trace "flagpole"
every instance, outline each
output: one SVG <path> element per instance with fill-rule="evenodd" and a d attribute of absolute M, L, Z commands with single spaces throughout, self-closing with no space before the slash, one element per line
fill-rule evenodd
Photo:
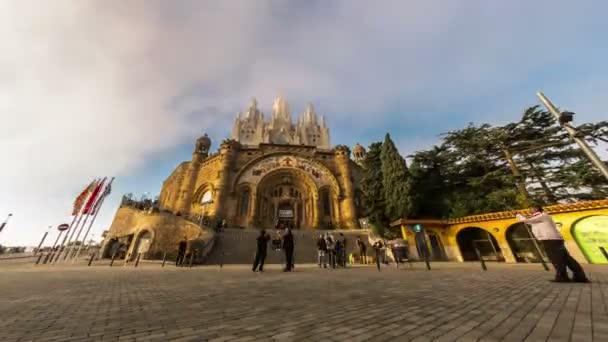
<path fill-rule="evenodd" d="M 103 191 L 104 191 L 101 198 L 98 201 L 94 207 L 95 213 L 92 220 L 89 225 L 87 229 L 83 238 L 83 245 L 85 241 L 86 243 L 86 239 L 90 230 L 105 199 L 108 194 L 107 192 L 106 194 L 107 189 L 110 189 L 110 187 L 114 179 L 114 177 L 112 177 L 110 181 L 106 187 Z M 78 248 L 76 254 L 73 259 L 73 264 L 79 255 L 82 247 L 82 243 Z"/>
<path fill-rule="evenodd" d="M 98 196 L 101 192 L 107 177 L 104 177 L 95 187 L 89 197 L 84 206 L 83 211 L 83 215 L 86 215 L 85 219 L 82 225 L 78 231 L 72 245 L 69 247 L 68 252 L 64 255 L 64 260 L 70 259 L 75 248 L 75 243 L 78 242 L 78 239 L 84 228 L 88 219 L 91 215 L 91 210 L 95 205 L 98 200 Z"/>
<path fill-rule="evenodd" d="M 78 210 L 78 211 L 75 215 L 68 229 L 67 230 L 63 240 L 58 250 L 58 253 L 54 262 L 55 264 L 60 257 L 63 252 L 66 242 L 66 238 L 68 245 L 73 236 L 77 226 L 78 226 L 82 217 L 82 206 Z M 85 203 L 86 201 L 92 193 L 93 189 L 91 189 L 91 193 L 87 194 L 87 196 L 84 200 Z M 99 179 L 95 179 L 92 184 L 97 184 L 98 180 Z M 67 238 L 71 230 L 72 233 L 69 239 Z M 74 222 L 76 222 L 76 225 L 74 225 Z M 91 186 L 90 184 L 89 187 Z"/>
<path fill-rule="evenodd" d="M 75 244 L 78 240 L 79 237 L 83 229 L 86 225 L 86 223 L 90 215 L 84 213 L 81 215 L 85 216 L 83 223 L 78 230 L 78 234 L 77 232 L 75 239 L 71 242 L 73 242 L 71 246 L 66 246 L 66 250 L 67 250 L 63 258 L 64 261 L 68 260 L 70 257 L 74 248 Z"/>
<path fill-rule="evenodd" d="M 11 218 L 13 214 L 11 213 L 9 213 L 7 217 L 1 225 L 0 223 L 0 232 L 5 228 L 8 223 L 9 219 Z"/>
<path fill-rule="evenodd" d="M 55 255 L 56 251 L 55 252 L 55 247 L 57 247 L 57 244 L 60 238 L 64 231 L 59 231 L 59 233 L 52 247 L 51 252 L 52 253 L 50 258 L 48 262 L 51 263 Z"/>
<path fill-rule="evenodd" d="M 70 232 L 74 226 L 75 221 L 77 226 L 78 225 L 80 221 L 81 216 L 79 211 L 73 218 L 71 223 L 67 230 L 62 242 L 58 248 L 58 249 L 54 262 L 55 264 L 60 257 L 63 251 L 66 240 L 67 239 Z"/>
<path fill-rule="evenodd" d="M 35 252 L 34 253 L 35 256 L 39 251 L 43 243 L 52 227 L 53 226 L 48 226 L 48 228 L 46 232 L 44 234 Z"/>

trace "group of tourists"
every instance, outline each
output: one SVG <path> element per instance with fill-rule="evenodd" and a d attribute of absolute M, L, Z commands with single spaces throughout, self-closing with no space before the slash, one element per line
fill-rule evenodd
<path fill-rule="evenodd" d="M 317 241 L 318 257 L 318 264 L 319 268 L 327 268 L 328 265 L 334 269 L 338 266 L 345 268 L 347 261 L 347 256 L 346 249 L 347 241 L 342 232 L 337 239 L 330 233 L 320 235 Z"/>

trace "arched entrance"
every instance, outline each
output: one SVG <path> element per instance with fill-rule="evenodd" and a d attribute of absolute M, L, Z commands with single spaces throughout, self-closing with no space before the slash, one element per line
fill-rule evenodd
<path fill-rule="evenodd" d="M 546 254 L 541 244 L 537 241 L 523 222 L 518 222 L 508 227 L 506 231 L 506 238 L 517 262 L 530 262 L 537 263 L 541 262 L 541 257 L 547 259 Z M 539 250 L 541 254 L 539 256 Z"/>
<path fill-rule="evenodd" d="M 314 182 L 306 173 L 292 169 L 279 169 L 269 173 L 258 183 L 256 191 L 256 207 L 254 216 L 262 227 L 273 227 L 277 222 L 295 229 L 303 228 L 318 227 L 319 210 L 318 206 L 319 198 L 319 192 Z"/>
<path fill-rule="evenodd" d="M 608 256 L 603 254 L 602 247 L 608 254 L 608 215 L 598 215 L 596 216 L 589 216 L 581 219 L 572 225 L 572 234 L 579 247 L 585 256 L 588 262 L 594 264 L 608 264 Z"/>
<path fill-rule="evenodd" d="M 131 254 L 131 259 L 134 260 L 138 257 L 136 256 L 141 253 L 141 258 L 145 260 L 145 255 L 148 251 L 151 243 L 151 238 L 152 238 L 151 234 L 148 230 L 144 230 L 139 233 L 137 238 Z"/>
<path fill-rule="evenodd" d="M 465 261 L 478 261 L 479 259 L 475 249 L 477 248 L 485 261 L 504 261 L 499 245 L 493 235 L 484 229 L 476 227 L 468 227 L 459 231 L 456 236 L 457 242 L 464 262 Z"/>

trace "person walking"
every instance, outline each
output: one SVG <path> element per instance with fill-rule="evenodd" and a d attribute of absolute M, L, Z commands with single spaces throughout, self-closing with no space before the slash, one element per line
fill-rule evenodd
<path fill-rule="evenodd" d="M 382 240 L 378 240 L 374 243 L 373 247 L 375 251 L 376 261 L 376 263 L 378 271 L 380 271 L 380 265 L 382 261 L 383 263 L 383 245 Z"/>
<path fill-rule="evenodd" d="M 363 242 L 360 236 L 357 236 L 357 240 L 356 241 L 359 251 L 360 258 L 360 262 L 361 264 L 365 264 L 367 263 L 366 258 L 367 260 L 366 249 L 366 245 L 364 241 Z"/>
<path fill-rule="evenodd" d="M 256 252 L 253 266 L 252 271 L 255 272 L 259 270 L 259 272 L 263 272 L 264 263 L 267 255 L 267 249 L 268 241 L 270 240 L 270 236 L 266 234 L 265 230 L 263 228 L 256 240 L 257 244 Z"/>
<path fill-rule="evenodd" d="M 187 240 L 186 236 L 184 236 L 182 241 L 179 242 L 178 246 L 178 250 L 176 262 L 176 266 L 183 266 L 187 245 Z"/>
<path fill-rule="evenodd" d="M 317 240 L 318 256 L 318 265 L 320 269 L 323 264 L 323 268 L 327 268 L 327 257 L 326 259 L 327 251 L 327 247 L 325 239 L 322 233 Z"/>
<path fill-rule="evenodd" d="M 561 234 L 558 230 L 551 216 L 544 212 L 542 206 L 531 206 L 532 216 L 525 217 L 516 212 L 516 217 L 522 222 L 531 226 L 532 232 L 536 239 L 540 241 L 548 257 L 556 270 L 554 282 L 570 282 L 567 269 L 571 270 L 573 274 L 573 280 L 576 282 L 589 282 L 582 267 L 569 253 L 565 246 L 563 238 Z"/>
<path fill-rule="evenodd" d="M 293 235 L 291 230 L 288 227 L 283 237 L 283 241 L 282 246 L 285 252 L 285 263 L 286 263 L 285 267 L 284 272 L 291 272 L 294 266 L 293 261 L 294 247 L 295 247 Z"/>

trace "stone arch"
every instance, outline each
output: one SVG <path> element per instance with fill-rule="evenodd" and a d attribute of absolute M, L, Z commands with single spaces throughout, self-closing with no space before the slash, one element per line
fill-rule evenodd
<path fill-rule="evenodd" d="M 236 175 L 231 187 L 231 193 L 235 191 L 237 186 L 242 182 L 259 183 L 264 174 L 253 175 L 252 174 L 257 165 L 268 169 L 267 172 L 270 172 L 280 168 L 285 168 L 297 170 L 312 174 L 313 177 L 320 178 L 314 173 L 321 173 L 336 194 L 341 198 L 342 194 L 338 181 L 332 172 L 325 165 L 313 158 L 307 155 L 295 152 L 275 152 L 261 156 L 250 161 L 241 168 Z M 293 163 L 280 163 L 287 158 L 292 159 Z M 248 177 L 252 180 L 243 180 Z M 273 165 L 275 162 L 281 165 Z M 306 168 L 309 170 L 302 169 L 302 167 Z M 315 183 L 321 183 L 316 180 Z"/>
<path fill-rule="evenodd" d="M 505 234 L 506 240 L 512 252 L 516 262 L 534 262 L 536 263 L 541 262 L 541 258 L 546 258 L 546 254 L 542 246 L 531 233 L 525 223 L 521 222 L 518 222 L 511 225 L 506 229 Z M 539 256 L 539 249 L 541 254 Z"/>
<path fill-rule="evenodd" d="M 237 216 L 241 217 L 245 217 L 250 215 L 251 211 L 252 197 L 254 195 L 253 186 L 248 183 L 238 184 L 236 191 L 237 207 Z"/>
<path fill-rule="evenodd" d="M 143 228 L 145 229 L 141 229 L 136 233 L 131 246 L 129 254 L 130 254 L 130 260 L 135 260 L 140 252 L 141 254 L 141 259 L 145 259 L 146 255 L 149 250 L 151 245 L 154 240 L 154 235 L 152 229 Z"/>
<path fill-rule="evenodd" d="M 608 215 L 591 215 L 580 218 L 571 225 L 571 233 L 579 248 L 589 263 L 596 264 L 608 264 L 608 260 L 599 247 L 603 247 L 606 252 L 608 252 Z"/>
<path fill-rule="evenodd" d="M 204 201 L 213 200 L 213 199 L 215 195 L 216 191 L 214 187 L 211 183 L 203 183 L 205 184 L 200 185 L 194 193 L 192 197 L 192 204 L 197 205 L 202 205 L 204 199 Z"/>
<path fill-rule="evenodd" d="M 475 250 L 476 246 L 482 257 L 487 261 L 504 261 L 500 247 L 494 235 L 487 230 L 479 227 L 471 226 L 461 228 L 456 234 L 456 241 L 461 253 L 463 261 L 475 261 L 479 260 Z"/>
<path fill-rule="evenodd" d="M 273 225 L 282 220 L 288 220 L 295 228 L 303 226 L 318 227 L 318 209 L 319 193 L 317 185 L 312 178 L 312 176 L 305 171 L 291 168 L 279 168 L 264 175 L 255 185 L 253 192 L 255 193 L 253 206 L 254 210 L 254 223 L 264 226 Z M 280 217 L 279 207 L 285 209 L 285 205 L 290 206 L 291 213 L 294 217 Z M 289 191 L 293 187 L 295 191 Z"/>

